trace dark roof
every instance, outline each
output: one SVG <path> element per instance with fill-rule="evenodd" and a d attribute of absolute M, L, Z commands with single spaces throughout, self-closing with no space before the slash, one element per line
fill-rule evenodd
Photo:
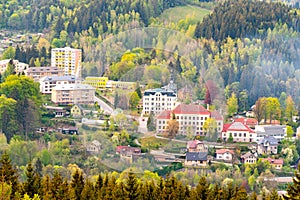
<path fill-rule="evenodd" d="M 161 88 L 157 88 L 155 89 L 151 89 L 147 90 L 144 92 L 144 96 L 155 95 L 157 93 L 162 93 L 160 94 L 170 96 L 172 97 L 176 97 L 176 92 L 170 90 L 166 90 Z"/>
<path fill-rule="evenodd" d="M 278 141 L 275 137 L 271 136 L 266 136 L 260 140 L 259 143 L 260 144 L 265 144 L 265 142 L 268 142 L 272 145 L 278 145 Z"/>
<path fill-rule="evenodd" d="M 207 157 L 208 153 L 206 152 L 187 152 L 186 155 L 186 160 L 189 161 L 206 161 L 207 159 Z"/>

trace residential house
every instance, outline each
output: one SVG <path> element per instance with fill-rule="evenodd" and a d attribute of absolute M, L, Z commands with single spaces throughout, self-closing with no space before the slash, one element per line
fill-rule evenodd
<path fill-rule="evenodd" d="M 81 105 L 77 104 L 76 104 L 74 105 L 73 105 L 70 111 L 72 116 L 75 117 L 82 117 L 83 115 L 83 110 L 84 110 Z"/>
<path fill-rule="evenodd" d="M 168 110 L 166 110 L 162 112 L 156 117 L 156 132 L 159 134 L 167 134 L 168 132 L 168 122 L 171 118 L 172 111 Z"/>
<path fill-rule="evenodd" d="M 259 125 L 255 126 L 255 131 L 257 134 L 256 142 L 258 142 L 266 136 L 272 136 L 276 138 L 279 141 L 283 140 L 287 135 L 286 129 L 286 125 Z"/>
<path fill-rule="evenodd" d="M 250 152 L 248 152 L 241 156 L 242 162 L 245 164 L 255 164 L 257 160 L 257 154 L 255 153 L 253 153 L 249 151 Z"/>
<path fill-rule="evenodd" d="M 87 148 L 87 152 L 96 154 L 100 153 L 101 147 L 101 143 L 97 140 L 93 140 L 92 142 L 88 143 L 87 147 L 85 148 Z"/>
<path fill-rule="evenodd" d="M 207 161 L 208 161 L 207 157 L 208 153 L 206 152 L 187 152 L 186 155 L 185 163 L 184 164 L 185 166 L 198 167 L 206 167 L 207 165 Z"/>
<path fill-rule="evenodd" d="M 62 131 L 62 135 L 63 134 L 78 135 L 79 133 L 78 128 L 73 126 L 68 126 L 70 127 L 63 127 L 61 131 Z"/>
<path fill-rule="evenodd" d="M 84 84 L 66 84 L 62 85 L 58 85 L 53 88 L 52 87 L 51 101 L 57 104 L 65 105 L 70 104 L 94 104 L 95 90 L 92 86 Z"/>
<path fill-rule="evenodd" d="M 141 148 L 136 147 L 124 146 L 117 146 L 116 148 L 116 152 L 119 156 L 120 154 L 120 158 L 126 160 L 130 162 L 134 162 L 135 161 L 139 158 L 141 157 Z"/>
<path fill-rule="evenodd" d="M 51 112 L 54 116 L 55 117 L 64 117 L 68 115 L 69 114 L 65 109 L 64 107 L 47 106 L 44 106 L 47 110 L 47 111 Z"/>
<path fill-rule="evenodd" d="M 258 154 L 277 154 L 278 152 L 278 141 L 275 137 L 271 136 L 265 136 L 265 137 L 261 139 L 258 143 L 258 145 L 257 150 Z"/>
<path fill-rule="evenodd" d="M 52 92 L 52 88 L 58 85 L 72 84 L 79 83 L 80 83 L 80 80 L 74 76 L 45 76 L 39 80 L 40 86 L 40 92 L 44 94 L 51 94 Z"/>
<path fill-rule="evenodd" d="M 257 124 L 258 126 L 258 121 L 254 118 L 247 118 L 243 117 L 240 117 L 232 119 L 235 121 L 233 122 L 239 122 L 243 123 L 243 124 L 248 126 L 249 127 L 254 129 Z"/>
<path fill-rule="evenodd" d="M 207 152 L 208 150 L 207 146 L 205 146 L 203 142 L 198 140 L 191 140 L 193 141 L 188 141 L 187 144 L 187 152 Z"/>
<path fill-rule="evenodd" d="M 232 161 L 234 156 L 234 152 L 233 150 L 225 149 L 217 149 L 216 152 L 216 159 L 221 160 L 227 161 L 231 162 Z"/>
<path fill-rule="evenodd" d="M 246 125 L 240 122 L 234 122 L 230 124 L 224 124 L 222 132 L 221 137 L 224 141 L 228 141 L 229 138 L 232 137 L 234 142 L 255 142 L 256 136 L 256 135 L 255 131 L 250 128 Z"/>
<path fill-rule="evenodd" d="M 274 159 L 269 157 L 267 158 L 263 158 L 262 161 L 264 161 L 269 162 L 271 166 L 272 166 L 277 170 L 281 170 L 283 166 L 284 160 L 282 159 Z"/>
<path fill-rule="evenodd" d="M 43 67 L 30 67 L 25 70 L 24 69 L 25 76 L 27 76 L 33 78 L 35 82 L 37 82 L 42 78 L 46 76 L 52 76 L 50 77 L 57 76 L 63 76 L 64 74 L 64 70 L 60 69 L 57 67 L 50 67 L 47 66 Z"/>
<path fill-rule="evenodd" d="M 6 59 L 5 60 L 1 60 L 0 63 L 0 74 L 3 74 L 6 70 L 9 64 L 13 64 L 15 66 L 15 70 L 17 74 L 20 73 L 22 73 L 27 67 L 28 69 L 28 64 L 17 61 L 19 60 Z"/>
<path fill-rule="evenodd" d="M 64 47 L 66 48 L 55 48 L 51 49 L 51 66 L 54 66 L 64 70 L 64 75 L 69 76 L 73 76 L 80 77 L 81 75 L 81 67 L 82 69 L 81 63 L 82 57 L 82 53 L 81 49 L 75 49 L 68 47 Z"/>

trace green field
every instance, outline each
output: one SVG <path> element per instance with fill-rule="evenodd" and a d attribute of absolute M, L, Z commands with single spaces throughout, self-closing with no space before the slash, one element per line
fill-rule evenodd
<path fill-rule="evenodd" d="M 200 22 L 202 20 L 204 16 L 208 15 L 211 11 L 206 9 L 195 6 L 179 6 L 177 7 L 171 8 L 166 10 L 161 14 L 160 19 L 165 20 L 167 20 L 171 22 L 177 22 L 182 19 L 184 19 L 187 17 L 195 17 L 195 19 L 199 19 Z"/>

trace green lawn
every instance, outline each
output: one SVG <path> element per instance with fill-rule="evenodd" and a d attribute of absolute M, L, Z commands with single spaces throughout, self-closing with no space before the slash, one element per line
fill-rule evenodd
<path fill-rule="evenodd" d="M 177 7 L 171 8 L 166 10 L 161 14 L 160 19 L 165 20 L 167 20 L 173 22 L 177 22 L 182 19 L 184 19 L 189 16 L 195 16 L 195 19 L 199 19 L 200 22 L 202 20 L 204 16 L 208 15 L 211 11 L 206 9 L 195 6 L 179 6 Z"/>

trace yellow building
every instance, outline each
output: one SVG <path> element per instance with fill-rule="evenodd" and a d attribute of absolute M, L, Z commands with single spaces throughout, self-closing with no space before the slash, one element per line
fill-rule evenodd
<path fill-rule="evenodd" d="M 74 117 L 81 117 L 83 114 L 83 108 L 79 105 L 75 104 L 71 109 L 71 115 Z"/>
<path fill-rule="evenodd" d="M 82 82 L 85 84 L 91 85 L 92 86 L 97 89 L 105 89 L 108 81 L 108 77 L 86 77 L 84 81 Z"/>
<path fill-rule="evenodd" d="M 129 82 L 117 81 L 109 80 L 106 85 L 107 88 L 116 89 L 116 88 L 121 89 L 128 89 L 126 90 L 131 89 L 129 90 L 134 89 L 135 89 L 136 85 L 136 83 L 134 82 Z"/>
<path fill-rule="evenodd" d="M 71 75 L 79 77 L 81 76 L 81 67 L 82 53 L 81 49 L 75 49 L 68 47 L 64 47 L 66 48 L 55 48 L 51 50 L 51 66 L 54 66 L 64 70 L 64 75 Z"/>

